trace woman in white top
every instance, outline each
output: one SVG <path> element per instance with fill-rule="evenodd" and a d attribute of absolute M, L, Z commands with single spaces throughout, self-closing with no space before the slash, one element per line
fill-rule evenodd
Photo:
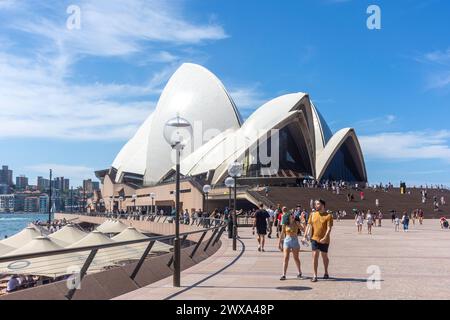
<path fill-rule="evenodd" d="M 362 213 L 363 212 L 358 212 L 355 218 L 355 223 L 357 226 L 358 233 L 361 234 L 364 221 L 364 217 Z"/>
<path fill-rule="evenodd" d="M 399 232 L 400 219 L 396 216 L 395 215 L 394 221 L 395 227 L 395 231 L 398 232 Z"/>
<path fill-rule="evenodd" d="M 369 210 L 366 217 L 367 221 L 368 234 L 372 234 L 372 228 L 374 221 L 374 219 L 370 211 L 371 210 Z"/>

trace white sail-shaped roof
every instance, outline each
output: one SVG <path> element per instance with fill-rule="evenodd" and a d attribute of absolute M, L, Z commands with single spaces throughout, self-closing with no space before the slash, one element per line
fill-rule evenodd
<path fill-rule="evenodd" d="M 223 133 L 210 141 L 201 148 L 183 160 L 181 166 L 181 173 L 193 175 L 202 173 L 212 169 L 216 170 L 212 183 L 217 183 L 227 172 L 228 164 L 243 156 L 243 154 L 261 138 L 273 129 L 278 129 L 292 117 L 298 116 L 301 109 L 309 101 L 306 93 L 296 93 L 282 96 L 274 99 L 265 104 L 255 111 L 247 120 L 240 129 L 231 131 L 230 130 Z"/>
<path fill-rule="evenodd" d="M 314 131 L 316 139 L 315 140 L 315 148 L 317 156 L 322 152 L 326 145 L 333 135 L 326 122 L 321 114 L 312 102 L 311 106 L 314 124 Z"/>
<path fill-rule="evenodd" d="M 150 130 L 152 125 L 153 113 L 152 113 L 141 126 L 133 137 L 133 138 L 128 141 L 116 157 L 112 165 L 118 171 L 116 175 L 116 182 L 119 182 L 123 173 L 132 173 L 144 176 L 146 167 L 149 142 Z"/>
<path fill-rule="evenodd" d="M 344 128 L 337 132 L 329 141 L 326 146 L 318 157 L 316 165 L 317 171 L 317 178 L 318 180 L 322 179 L 323 175 L 338 151 L 347 140 L 351 139 L 352 152 L 351 153 L 354 159 L 360 174 L 363 178 L 367 179 L 367 174 L 364 159 L 361 148 L 354 129 L 350 128 Z"/>
<path fill-rule="evenodd" d="M 241 119 L 234 103 L 219 79 L 204 67 L 195 64 L 185 63 L 177 70 L 170 79 L 161 95 L 156 108 L 150 132 L 150 139 L 151 147 L 147 156 L 147 162 L 144 183 L 148 186 L 159 181 L 171 168 L 174 163 L 170 161 L 172 153 L 171 148 L 163 137 L 164 125 L 171 119 L 178 115 L 192 123 L 194 136 L 198 131 L 202 135 L 213 130 L 218 133 L 231 128 L 239 128 L 241 124 Z M 203 137 L 195 137 L 193 145 L 183 150 L 183 157 L 196 150 L 204 144 Z"/>
<path fill-rule="evenodd" d="M 213 184 L 220 183 L 227 174 L 228 165 L 235 161 L 244 161 L 248 169 L 253 160 L 258 142 L 264 142 L 274 131 L 285 129 L 286 137 L 297 144 L 296 160 L 301 162 L 301 174 L 320 179 L 330 163 L 335 153 L 334 145 L 338 144 L 340 133 L 334 136 L 322 115 L 310 99 L 308 94 L 301 92 L 283 95 L 266 103 L 259 108 L 243 123 L 233 101 L 218 78 L 203 67 L 193 64 L 183 64 L 170 79 L 163 92 L 149 124 L 144 124 L 148 133 L 147 155 L 139 154 L 133 146 L 135 142 L 146 140 L 134 138 L 132 143 L 124 149 L 131 150 L 124 153 L 135 153 L 139 166 L 132 165 L 128 167 L 140 167 L 133 172 L 144 173 L 144 186 L 152 185 L 171 176 L 174 166 L 171 148 L 163 138 L 164 126 L 168 120 L 178 115 L 188 120 L 193 126 L 194 145 L 188 146 L 182 152 L 181 173 L 189 177 L 212 172 L 214 176 L 208 182 Z M 358 154 L 356 163 L 361 163 L 359 176 L 368 181 L 364 165 L 364 159 L 355 134 L 355 146 L 350 149 Z M 116 176 L 116 182 L 120 180 L 122 173 L 134 170 L 120 170 Z M 117 162 L 123 161 L 123 155 L 119 154 Z M 209 136 L 205 140 L 202 135 Z M 270 172 L 278 170 L 270 168 Z M 214 135 L 209 133 L 214 130 Z M 145 158 L 146 163 L 141 162 Z M 264 170 L 269 169 L 265 165 Z M 136 137 L 142 135 L 137 133 Z"/>

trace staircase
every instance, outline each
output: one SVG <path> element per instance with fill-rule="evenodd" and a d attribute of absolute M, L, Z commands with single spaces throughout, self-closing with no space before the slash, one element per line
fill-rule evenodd
<path fill-rule="evenodd" d="M 277 205 L 269 198 L 267 196 L 266 198 L 264 193 L 262 194 L 261 195 L 258 191 L 248 190 L 247 193 L 256 200 L 257 203 L 261 203 L 265 205 L 264 206 L 268 207 L 273 206 L 275 207 Z"/>
<path fill-rule="evenodd" d="M 377 211 L 380 210 L 384 213 L 386 219 L 391 209 L 401 213 L 404 211 L 411 212 L 416 209 L 423 209 L 426 218 L 437 218 L 450 214 L 450 190 L 433 190 L 428 189 L 428 196 L 427 203 L 422 204 L 421 199 L 421 189 L 409 189 L 412 194 L 401 194 L 399 189 L 394 189 L 387 192 L 370 189 L 364 189 L 365 196 L 365 200 L 360 200 L 360 191 L 354 190 L 341 190 L 341 195 L 333 194 L 331 190 L 302 188 L 294 187 L 270 187 L 269 195 L 266 199 L 264 191 L 248 191 L 252 196 L 257 197 L 255 194 L 259 195 L 258 201 L 262 202 L 266 205 L 273 205 L 280 204 L 289 208 L 294 208 L 298 203 L 304 208 L 310 209 L 310 199 L 322 199 L 326 201 L 328 209 L 333 211 L 344 210 L 348 213 L 347 218 L 353 218 L 352 209 Z M 436 195 L 439 201 L 443 195 L 447 204 L 440 207 L 439 212 L 434 212 L 433 207 L 433 197 Z M 347 192 L 352 192 L 354 196 L 354 202 L 347 202 Z M 377 198 L 381 204 L 378 209 L 375 204 Z"/>

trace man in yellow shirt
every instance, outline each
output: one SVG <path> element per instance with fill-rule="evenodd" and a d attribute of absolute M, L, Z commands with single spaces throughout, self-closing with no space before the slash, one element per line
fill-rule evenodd
<path fill-rule="evenodd" d="M 315 201 L 314 205 L 315 207 L 315 212 L 312 212 L 309 217 L 306 232 L 303 240 L 306 241 L 306 237 L 310 234 L 313 262 L 314 274 L 311 282 L 317 282 L 317 275 L 319 254 L 321 254 L 324 265 L 325 273 L 323 279 L 329 279 L 328 268 L 329 263 L 328 252 L 330 241 L 330 235 L 333 224 L 333 218 L 331 213 L 326 212 L 325 207 L 325 201 L 321 199 Z"/>

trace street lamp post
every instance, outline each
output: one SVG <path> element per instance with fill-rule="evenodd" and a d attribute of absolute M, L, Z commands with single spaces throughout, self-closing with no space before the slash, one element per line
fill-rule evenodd
<path fill-rule="evenodd" d="M 225 184 L 227 188 L 228 186 L 229 201 L 228 206 L 229 210 L 231 207 L 231 190 L 234 186 L 234 178 L 230 177 L 227 177 L 225 180 Z"/>
<path fill-rule="evenodd" d="M 70 190 L 70 212 L 72 215 L 73 211 L 73 187 L 71 187 Z"/>
<path fill-rule="evenodd" d="M 208 199 L 209 193 L 211 190 L 211 186 L 209 185 L 204 185 L 203 188 L 203 192 L 205 195 L 205 211 L 209 217 Z"/>
<path fill-rule="evenodd" d="M 233 223 L 233 250 L 236 251 L 237 249 L 237 195 L 237 180 L 242 174 L 243 169 L 242 168 L 242 164 L 239 162 L 234 162 L 229 165 L 228 170 L 229 175 L 234 178 L 234 202 Z"/>
<path fill-rule="evenodd" d="M 151 192 L 153 193 L 150 193 L 150 197 L 152 201 L 151 210 L 151 214 L 155 213 L 154 212 L 154 205 L 155 193 Z"/>
<path fill-rule="evenodd" d="M 48 218 L 49 224 L 51 223 L 51 219 L 52 201 L 52 169 L 50 169 L 49 174 L 49 201 L 48 214 Z"/>
<path fill-rule="evenodd" d="M 104 207 L 104 199 L 103 198 L 99 200 L 100 204 L 100 210 L 103 214 L 104 211 L 103 209 Z"/>
<path fill-rule="evenodd" d="M 122 204 L 123 198 L 121 195 L 118 200 L 119 200 L 119 215 L 121 210 L 122 212 Z"/>
<path fill-rule="evenodd" d="M 110 204 L 109 208 L 109 212 L 112 213 L 113 213 L 113 198 L 111 197 L 108 198 Z"/>
<path fill-rule="evenodd" d="M 133 213 L 136 212 L 136 203 L 137 195 L 135 194 L 132 195 L 133 207 Z"/>
<path fill-rule="evenodd" d="M 231 191 L 235 184 L 235 182 L 234 178 L 230 177 L 227 177 L 225 180 L 225 184 L 228 189 L 228 214 L 227 219 L 228 217 L 228 226 L 227 224 L 228 237 L 229 239 L 233 238 L 233 225 L 234 227 L 231 209 Z"/>
<path fill-rule="evenodd" d="M 175 202 L 175 227 L 174 250 L 174 258 L 173 260 L 174 264 L 173 287 L 180 287 L 180 275 L 181 271 L 180 256 L 181 245 L 180 247 L 179 224 L 180 202 L 180 159 L 181 153 L 188 139 L 191 135 L 191 124 L 186 120 L 177 115 L 175 118 L 168 120 L 164 127 L 164 138 L 176 153 L 176 179 Z"/>

